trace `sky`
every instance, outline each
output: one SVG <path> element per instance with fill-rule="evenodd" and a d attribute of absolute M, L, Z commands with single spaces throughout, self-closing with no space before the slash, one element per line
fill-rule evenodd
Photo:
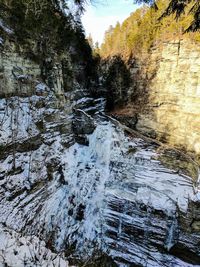
<path fill-rule="evenodd" d="M 116 26 L 117 21 L 122 22 L 138 7 L 132 3 L 135 0 L 94 0 L 95 3 L 91 5 L 91 4 L 86 7 L 86 11 L 82 17 L 82 22 L 86 32 L 86 36 L 89 36 L 91 33 L 94 43 L 98 41 L 100 45 L 101 44 L 103 40 L 104 35 L 105 31 L 109 28 L 110 25 Z"/>

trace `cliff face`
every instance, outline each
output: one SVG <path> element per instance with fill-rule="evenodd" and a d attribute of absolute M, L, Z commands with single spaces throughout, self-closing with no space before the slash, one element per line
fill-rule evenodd
<path fill-rule="evenodd" d="M 43 266 L 61 266 L 60 259 L 64 267 L 68 263 L 51 252 L 55 249 L 55 243 L 59 234 L 50 229 L 51 219 L 44 228 L 39 223 L 41 215 L 41 211 L 50 195 L 62 190 L 67 184 L 63 173 L 65 168 L 61 162 L 65 151 L 77 141 L 79 133 L 75 134 L 72 128 L 74 117 L 73 109 L 76 103 L 80 109 L 82 105 L 81 97 L 91 100 L 89 90 L 85 87 L 90 81 L 86 63 L 93 59 L 88 56 L 88 61 L 83 62 L 85 50 L 79 50 L 76 45 L 71 44 L 68 48 L 63 47 L 62 55 L 55 50 L 45 57 L 39 57 L 39 61 L 31 58 L 27 53 L 26 49 L 14 40 L 14 33 L 9 31 L 1 38 L 0 49 L 0 172 L 1 189 L 0 212 L 0 236 L 2 263 L 11 266 L 26 266 L 21 262 L 20 257 L 24 259 L 30 267 L 39 264 Z M 22 234 L 29 235 L 30 239 L 22 238 L 21 246 L 14 241 Z M 13 249 L 17 250 L 16 254 L 8 251 L 6 246 L 8 242 Z M 80 138 L 84 139 L 84 129 L 89 127 L 85 122 Z M 34 261 L 32 252 L 36 255 L 42 254 L 41 258 Z M 42 248 L 39 253 L 35 251 L 32 246 L 37 249 Z M 36 43 L 32 42 L 30 46 L 35 47 Z M 48 204 L 52 207 L 56 203 Z"/>
<path fill-rule="evenodd" d="M 46 137 L 50 135 L 62 134 L 71 133 L 71 122 L 64 118 L 72 115 L 73 99 L 76 98 L 76 94 L 84 94 L 84 90 L 81 84 L 74 78 L 70 77 L 71 80 L 67 91 L 65 86 L 67 73 L 63 71 L 61 58 L 58 57 L 52 64 L 51 57 L 48 64 L 48 59 L 44 59 L 47 65 L 45 67 L 27 57 L 22 48 L 20 53 L 15 43 L 6 40 L 0 51 L 0 76 L 1 82 L 0 86 L 1 120 L 1 138 L 0 142 L 1 148 L 1 157 L 4 158 L 11 153 L 13 155 L 11 160 L 12 162 L 10 166 L 14 173 L 17 169 L 15 159 L 17 153 L 29 152 L 33 150 L 37 150 L 45 141 Z M 70 61 L 69 53 L 66 53 L 62 56 Z M 2 169 L 4 176 L 8 170 Z M 20 172 L 25 171 L 20 166 Z M 46 72 L 45 79 L 42 72 Z M 76 72 L 71 64 L 72 71 Z M 83 71 L 80 64 L 80 72 Z M 78 61 L 75 67 L 78 68 Z M 81 92 L 77 93 L 82 88 Z"/>
<path fill-rule="evenodd" d="M 172 144 L 177 146 L 184 147 L 188 150 L 200 154 L 200 79 L 199 75 L 200 69 L 200 48 L 187 42 L 181 42 L 179 43 L 172 43 L 164 44 L 162 50 L 153 50 L 151 57 L 151 69 L 153 65 L 156 71 L 147 88 L 148 100 L 148 104 L 146 108 L 149 112 L 145 112 L 139 116 L 139 120 L 137 125 L 137 129 L 143 132 L 149 129 L 154 130 L 159 139 L 163 139 Z M 147 73 L 148 76 L 149 69 Z"/>
<path fill-rule="evenodd" d="M 194 152 L 200 155 L 200 80 L 199 76 L 200 66 L 200 51 L 199 46 L 184 40 L 177 42 L 172 42 L 164 43 L 159 47 L 154 47 L 149 55 L 144 57 L 130 60 L 129 64 L 129 68 L 131 75 L 132 83 L 128 89 L 129 100 L 125 104 L 126 107 L 122 110 L 118 111 L 118 115 L 133 117 L 133 114 L 137 114 L 137 122 L 136 127 L 140 132 L 163 141 L 180 148 L 184 148 L 188 151 Z"/>

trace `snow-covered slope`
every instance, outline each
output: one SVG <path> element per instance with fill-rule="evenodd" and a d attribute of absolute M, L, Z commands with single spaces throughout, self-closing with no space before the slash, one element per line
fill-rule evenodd
<path fill-rule="evenodd" d="M 145 266 L 161 266 L 165 264 L 169 266 L 183 266 L 181 261 L 174 256 L 169 256 L 172 247 L 184 245 L 189 254 L 198 253 L 198 244 L 200 237 L 197 233 L 188 233 L 185 224 L 192 225 L 183 218 L 193 216 L 190 210 L 190 201 L 194 196 L 192 178 L 178 173 L 163 166 L 157 158 L 156 146 L 145 142 L 141 139 L 126 136 L 122 129 L 100 115 L 90 116 L 79 109 L 79 113 L 83 114 L 82 120 L 78 119 L 79 127 L 83 132 L 87 119 L 92 120 L 95 129 L 92 134 L 84 134 L 87 140 L 86 145 L 76 143 L 69 123 L 72 118 L 76 119 L 66 106 L 62 111 L 55 104 L 53 96 L 48 98 L 34 97 L 28 99 L 12 98 L 12 108 L 6 100 L 1 100 L 2 141 L 2 145 L 7 142 L 16 146 L 5 146 L 6 152 L 1 153 L 1 160 L 0 165 L 1 179 L 0 218 L 2 224 L 22 234 L 27 238 L 35 236 L 45 241 L 47 247 L 55 251 L 65 253 L 69 259 L 75 258 L 82 261 L 86 261 L 92 257 L 96 251 L 101 251 L 109 255 L 121 266 L 129 266 L 128 262 Z M 34 108 L 41 100 L 45 101 L 40 108 Z"/>
<path fill-rule="evenodd" d="M 68 262 L 62 258 L 62 255 L 56 254 L 51 252 L 51 250 L 47 249 L 44 241 L 39 240 L 37 237 L 33 236 L 24 237 L 10 229 L 7 228 L 1 225 L 0 228 L 0 267 L 9 266 L 22 267 L 26 266 L 33 267 L 37 266 L 46 267 L 52 267 L 56 266 L 63 267 L 69 267 Z"/>

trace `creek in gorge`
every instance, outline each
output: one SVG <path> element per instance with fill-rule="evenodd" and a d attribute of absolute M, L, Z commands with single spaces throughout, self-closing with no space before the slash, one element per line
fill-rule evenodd
<path fill-rule="evenodd" d="M 0 267 L 70 267 L 74 266 L 91 267 L 189 267 L 200 266 L 200 177 L 198 156 L 200 151 L 200 132 L 199 125 L 200 105 L 199 90 L 200 52 L 198 47 L 182 40 L 181 44 L 175 41 L 164 43 L 162 47 L 152 49 L 149 61 L 132 59 L 128 67 L 118 57 L 105 62 L 97 62 L 92 56 L 92 52 L 81 29 L 78 21 L 69 22 L 61 11 L 57 12 L 53 9 L 53 13 L 47 16 L 49 31 L 27 20 L 28 29 L 21 27 L 20 21 L 9 21 L 9 16 L 4 16 L 0 21 Z M 47 23 L 43 13 L 41 22 Z"/>

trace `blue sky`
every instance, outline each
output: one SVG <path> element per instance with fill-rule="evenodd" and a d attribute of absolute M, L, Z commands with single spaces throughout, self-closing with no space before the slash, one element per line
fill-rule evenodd
<path fill-rule="evenodd" d="M 134 11 L 137 7 L 137 6 L 133 4 L 133 0 L 95 0 L 93 5 L 89 5 L 86 7 L 86 11 L 82 18 L 82 20 L 86 33 L 86 37 L 90 34 L 92 35 L 94 42 L 99 41 L 97 42 L 102 43 L 104 34 L 105 32 L 109 27 L 111 25 L 115 26 L 118 20 L 120 23 L 129 16 L 130 13 Z"/>

